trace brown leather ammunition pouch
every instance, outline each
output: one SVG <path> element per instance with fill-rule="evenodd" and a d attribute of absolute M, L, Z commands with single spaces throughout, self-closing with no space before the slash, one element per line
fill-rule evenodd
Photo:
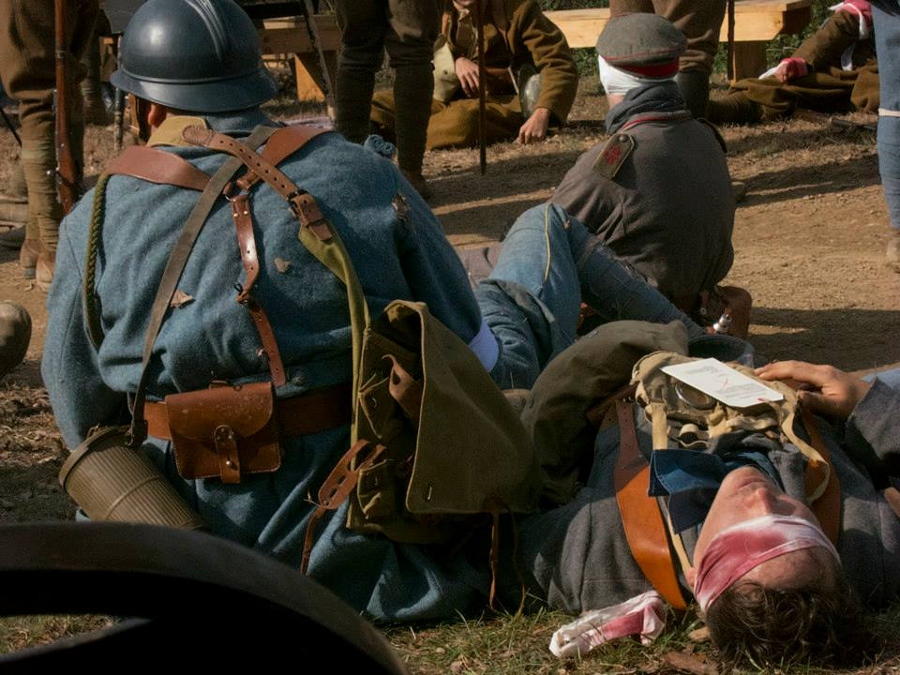
<path fill-rule="evenodd" d="M 270 381 L 240 385 L 221 385 L 202 390 L 170 395 L 163 401 L 145 403 L 144 411 L 148 435 L 173 442 L 178 472 L 185 479 L 219 477 L 225 482 L 239 482 L 241 475 L 277 471 L 283 455 L 280 441 L 297 436 L 314 434 L 349 424 L 352 417 L 350 384 L 344 383 L 313 390 L 302 395 L 286 398 L 275 398 Z"/>
<path fill-rule="evenodd" d="M 220 477 L 223 483 L 238 483 L 242 474 L 273 472 L 280 467 L 282 455 L 278 423 L 275 413 L 274 387 L 270 381 L 233 386 L 220 386 L 207 389 L 170 395 L 165 398 L 165 406 L 178 472 L 185 479 Z"/>

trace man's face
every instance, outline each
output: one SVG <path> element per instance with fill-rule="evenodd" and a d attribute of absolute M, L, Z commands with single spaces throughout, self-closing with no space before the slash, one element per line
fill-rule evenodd
<path fill-rule="evenodd" d="M 693 586 L 697 569 L 710 543 L 716 535 L 725 529 L 751 519 L 768 515 L 794 516 L 806 520 L 820 529 L 819 521 L 806 505 L 788 495 L 760 471 L 751 467 L 742 467 L 729 473 L 722 482 L 699 534 L 693 556 L 694 567 L 686 572 L 687 581 Z M 818 579 L 827 583 L 836 583 L 838 571 L 831 553 L 823 547 L 813 547 L 785 554 L 767 561 L 750 570 L 742 579 L 755 581 L 766 587 L 783 588 L 798 588 L 807 586 Z"/>

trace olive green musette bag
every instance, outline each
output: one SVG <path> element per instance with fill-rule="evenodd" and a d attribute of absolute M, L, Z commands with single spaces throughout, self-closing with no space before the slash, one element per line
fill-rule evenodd
<path fill-rule="evenodd" d="M 308 249 L 346 283 L 353 333 L 355 407 L 351 447 L 323 485 L 318 496 L 319 508 L 306 536 L 309 549 L 315 522 L 324 511 L 336 509 L 349 498 L 347 526 L 354 531 L 382 533 L 397 542 L 430 543 L 448 540 L 471 526 L 473 514 L 535 511 L 542 483 L 533 443 L 517 413 L 466 343 L 434 317 L 423 302 L 393 300 L 374 321 L 370 321 L 362 289 L 339 235 L 329 223 L 327 239 L 320 228 L 301 228 L 301 239 Z"/>

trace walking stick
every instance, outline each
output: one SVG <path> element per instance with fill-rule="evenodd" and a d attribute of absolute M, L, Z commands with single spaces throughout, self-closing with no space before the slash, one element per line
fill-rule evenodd
<path fill-rule="evenodd" d="M 484 33 L 482 0 L 477 0 L 474 4 L 475 9 L 477 52 L 479 84 L 479 100 L 478 133 L 480 164 L 480 172 L 483 176 L 486 171 L 486 92 L 486 74 L 484 62 Z"/>
<path fill-rule="evenodd" d="M 727 77 L 729 82 L 733 82 L 735 77 L 734 66 L 735 32 L 735 0 L 727 0 Z"/>

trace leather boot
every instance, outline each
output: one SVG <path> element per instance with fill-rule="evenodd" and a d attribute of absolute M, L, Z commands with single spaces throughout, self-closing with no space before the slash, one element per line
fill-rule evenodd
<path fill-rule="evenodd" d="M 14 226 L 4 231 L 0 232 L 0 247 L 12 250 L 20 250 L 25 239 L 26 231 L 26 226 L 24 222 L 18 224 L 8 223 Z M 0 226 L 8 224 L 4 222 L 0 222 Z M 27 207 L 23 206 L 26 212 L 27 217 Z M 1 212 L 3 207 L 0 207 Z"/>
<path fill-rule="evenodd" d="M 354 143 L 363 143 L 368 135 L 371 105 L 375 83 L 375 74 L 367 69 L 351 66 L 345 63 L 339 63 L 335 85 L 335 129 L 342 134 L 348 140 Z"/>
<path fill-rule="evenodd" d="M 0 194 L 0 204 L 27 204 L 27 188 L 21 163 L 17 162 L 12 172 L 9 177 L 5 189 Z M 21 221 L 22 222 L 27 221 L 27 217 Z"/>
<path fill-rule="evenodd" d="M 49 290 L 53 280 L 55 264 L 55 250 L 51 251 L 46 248 L 42 248 L 36 263 L 36 267 L 35 282 L 39 290 L 46 294 Z"/>
<path fill-rule="evenodd" d="M 679 71 L 674 79 L 681 92 L 687 108 L 696 119 L 706 117 L 707 107 L 709 100 L 709 75 L 703 71 L 695 70 Z"/>
<path fill-rule="evenodd" d="M 0 246 L 13 249 L 19 249 L 25 237 L 25 227 L 29 218 L 27 191 L 24 178 L 24 173 L 20 162 L 17 162 L 12 173 L 9 178 L 6 188 L 0 195 L 0 226 L 6 226 L 11 228 L 0 233 Z"/>
<path fill-rule="evenodd" d="M 28 208 L 27 201 L 23 203 L 5 202 L 0 199 L 0 224 L 16 228 L 23 227 L 27 223 L 28 217 Z"/>
<path fill-rule="evenodd" d="M 404 176 L 423 199 L 428 200 L 432 195 L 430 187 L 421 173 L 412 173 L 402 170 L 401 171 Z"/>
<path fill-rule="evenodd" d="M 25 279 L 35 279 L 37 261 L 41 251 L 40 239 L 32 239 L 26 237 L 21 245 L 19 255 L 19 265 L 22 270 Z"/>
<path fill-rule="evenodd" d="M 431 191 L 422 175 L 422 171 L 434 83 L 431 64 L 404 66 L 396 69 L 394 85 L 394 96 L 396 120 L 396 141 L 398 166 L 424 199 L 429 199 Z"/>
<path fill-rule="evenodd" d="M 10 301 L 0 301 L 0 377 L 5 376 L 8 372 L 21 363 L 27 351 L 30 341 L 32 326 L 31 318 L 25 308 L 18 304 Z"/>

